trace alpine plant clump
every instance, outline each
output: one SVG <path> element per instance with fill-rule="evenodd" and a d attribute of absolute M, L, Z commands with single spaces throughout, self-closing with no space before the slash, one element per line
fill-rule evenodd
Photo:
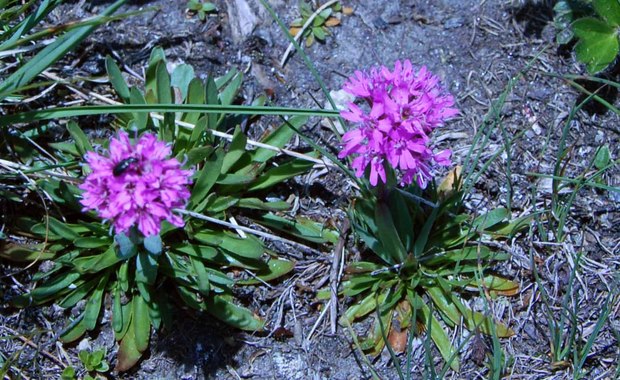
<path fill-rule="evenodd" d="M 344 84 L 344 90 L 365 102 L 368 107 L 363 107 L 353 103 L 348 103 L 348 109 L 341 112 L 341 117 L 358 125 L 343 135 L 344 146 L 339 155 L 341 159 L 350 155 L 354 156 L 352 167 L 357 177 L 362 177 L 369 166 L 369 179 L 372 186 L 376 186 L 379 180 L 386 184 L 386 162 L 394 169 L 402 186 L 410 184 L 415 180 L 421 188 L 425 188 L 432 177 L 431 171 L 434 164 L 442 166 L 450 165 L 451 150 L 446 150 L 436 153 L 431 149 L 430 136 L 434 129 L 443 125 L 444 121 L 458 114 L 458 110 L 454 107 L 454 97 L 443 90 L 438 79 L 424 66 L 416 71 L 408 59 L 403 62 L 396 61 L 393 72 L 384 66 L 372 68 L 369 72 L 358 71 Z"/>

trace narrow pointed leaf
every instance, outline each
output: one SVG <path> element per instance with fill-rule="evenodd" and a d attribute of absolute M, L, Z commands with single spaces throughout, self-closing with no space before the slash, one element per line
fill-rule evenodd
<path fill-rule="evenodd" d="M 416 295 L 421 306 L 419 310 L 420 314 L 420 318 L 426 325 L 430 321 L 431 325 L 426 327 L 426 331 L 430 330 L 431 336 L 441 355 L 446 362 L 449 362 L 452 369 L 458 372 L 460 368 L 460 362 L 455 349 L 451 342 L 449 337 L 439 322 L 431 312 L 429 308 L 420 297 Z"/>
<path fill-rule="evenodd" d="M 133 314 L 132 319 L 133 331 L 135 339 L 135 347 L 140 352 L 144 352 L 148 347 L 150 337 L 151 327 L 148 308 L 145 299 L 138 295 L 133 297 Z"/>
<path fill-rule="evenodd" d="M 130 92 L 129 88 L 126 83 L 119 68 L 112 57 L 107 56 L 105 60 L 106 71 L 107 71 L 110 83 L 116 92 L 126 104 L 130 102 Z"/>
<path fill-rule="evenodd" d="M 264 326 L 264 322 L 257 316 L 248 309 L 234 304 L 220 296 L 206 298 L 207 311 L 214 316 L 230 325 L 243 330 L 252 331 L 257 331 L 262 330 Z"/>

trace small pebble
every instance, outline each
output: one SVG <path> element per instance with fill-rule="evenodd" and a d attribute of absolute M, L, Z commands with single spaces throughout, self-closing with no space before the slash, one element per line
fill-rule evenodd
<path fill-rule="evenodd" d="M 444 28 L 447 29 L 454 29 L 463 26 L 464 22 L 463 18 L 459 17 L 454 17 L 447 19 L 444 23 Z"/>

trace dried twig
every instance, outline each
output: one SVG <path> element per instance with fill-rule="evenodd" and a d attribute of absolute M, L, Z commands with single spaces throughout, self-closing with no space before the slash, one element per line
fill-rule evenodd
<path fill-rule="evenodd" d="M 348 218 L 345 218 L 340 229 L 339 239 L 334 249 L 332 261 L 332 265 L 330 271 L 330 288 L 331 292 L 330 297 L 330 322 L 331 334 L 336 334 L 337 324 L 338 288 L 340 281 L 342 272 L 341 269 L 344 262 L 344 249 L 347 233 L 350 227 L 350 223 Z"/>
<path fill-rule="evenodd" d="M 27 345 L 42 353 L 46 357 L 54 362 L 58 365 L 63 369 L 68 366 L 57 357 L 51 353 L 41 348 L 36 344 L 29 339 L 25 337 L 17 332 L 6 326 L 2 326 L 5 330 L 16 337 L 21 341 Z"/>

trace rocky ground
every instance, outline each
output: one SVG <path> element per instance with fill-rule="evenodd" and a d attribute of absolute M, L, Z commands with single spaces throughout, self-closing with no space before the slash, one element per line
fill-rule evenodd
<path fill-rule="evenodd" d="M 584 97 L 556 74 L 584 73 L 584 68 L 575 62 L 570 48 L 556 46 L 550 1 L 484 0 L 361 0 L 341 2 L 353 12 L 342 16 L 340 25 L 331 28 L 325 43 L 316 43 L 305 50 L 330 90 L 339 90 L 347 76 L 358 70 L 381 64 L 390 67 L 396 59 L 409 59 L 417 66 L 427 65 L 455 96 L 461 115 L 436 134 L 440 145 L 451 148 L 460 163 L 474 146 L 474 135 L 483 128 L 496 128 L 481 156 L 486 161 L 505 145 L 500 130 L 513 141 L 484 174 L 467 204 L 473 211 L 509 204 L 515 217 L 548 207 L 551 199 L 551 182 L 528 173 L 551 173 L 556 162 L 560 137 L 570 111 Z M 205 316 L 179 310 L 176 328 L 155 335 L 149 353 L 135 370 L 119 378 L 160 379 L 240 378 L 259 379 L 354 379 L 371 377 L 345 329 L 331 334 L 328 318 L 320 319 L 321 305 L 313 294 L 329 273 L 333 246 L 323 246 L 323 256 L 299 259 L 294 275 L 273 287 L 242 290 L 256 312 L 267 319 L 272 334 L 253 335 L 232 331 Z M 242 95 L 248 105 L 258 95 L 268 92 L 277 106 L 321 107 L 326 101 L 318 85 L 296 52 L 281 65 L 289 41 L 257 0 L 215 1 L 218 10 L 203 22 L 186 12 L 184 0 L 132 1 L 124 10 L 157 8 L 99 29 L 58 71 L 65 75 L 104 75 L 103 57 L 112 54 L 125 69 L 141 75 L 152 47 L 163 46 L 170 62 L 192 64 L 199 75 L 222 74 L 233 67 L 246 72 Z M 536 230 L 504 245 L 513 258 L 496 270 L 521 284 L 520 296 L 496 299 L 493 312 L 515 330 L 516 336 L 500 341 L 508 362 L 509 378 L 544 379 L 573 378 L 569 369 L 550 363 L 547 318 L 558 318 L 576 253 L 584 253 L 570 299 L 580 306 L 578 321 L 584 342 L 592 332 L 608 293 L 618 292 L 620 263 L 620 193 L 584 188 L 578 192 L 565 227 L 566 240 L 554 244 L 554 230 Z M 0 350 L 8 354 L 23 350 L 19 360 L 26 378 L 57 378 L 62 365 L 76 363 L 75 346 L 64 346 L 52 339 L 65 320 L 55 307 L 16 311 L 3 304 L 0 319 Z M 602 111 L 593 104 L 580 111 L 570 125 L 567 142 L 572 148 L 565 162 L 565 177 L 574 178 L 587 171 L 596 148 L 608 143 L 614 159 L 620 154 L 618 115 Z M 341 222 L 350 188 L 340 173 L 330 172 L 311 176 L 321 187 L 303 186 L 290 190 L 302 199 L 307 213 Z M 617 297 L 612 300 L 610 318 L 600 334 L 587 361 L 591 379 L 613 379 L 619 359 L 620 304 Z M 454 379 L 488 378 L 484 355 L 490 352 L 492 342 L 482 339 L 466 345 L 462 352 L 462 372 L 448 375 Z M 48 20 L 51 24 L 95 14 L 108 2 L 68 2 Z M 17 268 L 3 262 L 0 284 L 6 295 L 28 286 L 28 271 L 10 276 Z M 299 15 L 295 1 L 272 0 L 268 2 L 287 25 Z M 335 146 L 337 140 L 331 131 L 316 124 L 305 131 L 324 146 Z M 91 337 L 90 346 L 107 346 L 109 359 L 113 363 L 114 339 L 104 331 Z M 388 379 L 398 377 L 387 355 L 372 360 L 380 375 Z M 534 264 L 549 295 L 553 317 L 547 313 L 532 273 Z M 422 342 L 415 340 L 414 369 L 422 376 Z M 603 178 L 610 186 L 620 186 L 620 171 L 617 166 Z M 617 73 L 610 69 L 606 77 L 618 81 Z M 614 91 L 606 91 L 609 102 L 616 101 Z M 341 299 L 340 311 L 351 300 Z"/>

